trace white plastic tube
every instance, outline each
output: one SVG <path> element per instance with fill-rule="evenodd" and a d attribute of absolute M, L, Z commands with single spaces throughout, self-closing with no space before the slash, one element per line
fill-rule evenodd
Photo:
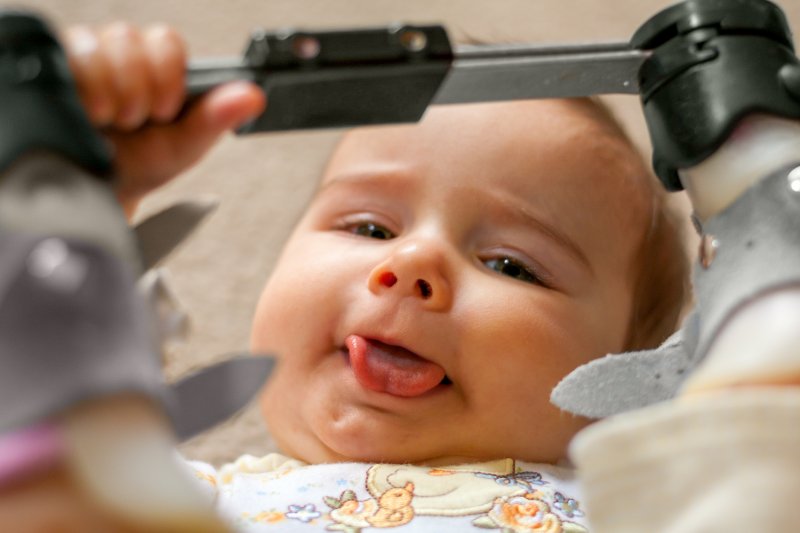
<path fill-rule="evenodd" d="M 199 483 L 191 479 L 187 469 L 182 467 L 174 450 L 174 443 L 165 418 L 151 402 L 141 396 L 122 395 L 109 398 L 102 398 L 79 405 L 65 414 L 61 420 L 67 446 L 67 459 L 73 479 L 80 490 L 84 490 L 112 515 L 136 530 L 163 533 L 224 533 L 229 531 L 214 514 L 213 503 L 199 488 Z"/>

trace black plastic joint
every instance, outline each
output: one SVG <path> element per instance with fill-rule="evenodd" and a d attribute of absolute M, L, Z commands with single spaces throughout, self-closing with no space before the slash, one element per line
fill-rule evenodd
<path fill-rule="evenodd" d="M 639 73 L 640 91 L 644 113 L 653 146 L 653 167 L 667 190 L 682 190 L 677 170 L 694 166 L 715 152 L 745 115 L 762 113 L 789 118 L 800 118 L 800 63 L 795 55 L 789 27 L 784 14 L 776 5 L 766 0 L 689 0 L 666 9 L 653 17 L 637 30 L 631 41 L 632 47 L 652 51 L 652 55 L 643 65 Z"/>
<path fill-rule="evenodd" d="M 800 63 L 799 63 L 785 65 L 780 72 L 780 78 L 787 92 L 799 102 L 800 102 Z"/>
<path fill-rule="evenodd" d="M 453 53 L 446 31 L 440 26 L 418 26 L 396 25 L 390 27 L 321 32 L 289 31 L 273 33 L 259 32 L 252 36 L 244 54 L 245 61 L 268 96 L 270 104 L 267 112 L 241 129 L 240 133 L 292 129 L 338 127 L 357 125 L 414 122 L 419 120 L 436 94 L 452 63 Z"/>
<path fill-rule="evenodd" d="M 64 157 L 102 179 L 110 179 L 112 160 L 110 149 L 91 124 L 83 108 L 63 50 L 48 25 L 35 15 L 24 11 L 0 9 L 0 122 L 0 173 L 21 156 L 32 151 L 51 151 Z"/>

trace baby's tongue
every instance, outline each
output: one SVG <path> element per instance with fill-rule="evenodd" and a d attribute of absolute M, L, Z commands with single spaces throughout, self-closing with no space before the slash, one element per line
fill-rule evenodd
<path fill-rule="evenodd" d="M 349 354 L 350 362 L 357 380 L 365 388 L 402 397 L 412 397 L 421 395 L 437 386 L 445 376 L 444 369 L 435 363 L 422 358 L 403 348 L 382 343 L 351 334 L 345 341 Z"/>

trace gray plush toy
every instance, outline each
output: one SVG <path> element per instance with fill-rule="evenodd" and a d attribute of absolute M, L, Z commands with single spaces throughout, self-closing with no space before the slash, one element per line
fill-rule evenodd
<path fill-rule="evenodd" d="M 0 144 L 0 366 L 0 434 L 60 413 L 81 401 L 108 394 L 135 393 L 149 397 L 173 419 L 180 438 L 187 438 L 227 417 L 239 408 L 259 389 L 272 367 L 270 358 L 238 358 L 168 387 L 161 373 L 161 339 L 158 309 L 163 308 L 163 285 L 150 276 L 141 284 L 145 297 L 137 289 L 137 279 L 159 262 L 195 228 L 214 206 L 201 202 L 183 202 L 131 228 L 113 194 L 110 150 L 84 114 L 61 48 L 46 25 L 31 14 L 9 11 L 0 13 L 0 46 L 9 53 L 3 59 L 17 68 L 0 80 L 4 135 Z"/>

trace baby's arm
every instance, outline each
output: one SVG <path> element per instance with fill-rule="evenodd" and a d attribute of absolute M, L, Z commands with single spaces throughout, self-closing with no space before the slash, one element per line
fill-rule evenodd
<path fill-rule="evenodd" d="M 129 217 L 144 196 L 194 164 L 210 149 L 221 135 L 259 114 L 265 106 L 265 97 L 262 91 L 251 83 L 236 82 L 219 87 L 183 111 L 185 99 L 186 44 L 174 29 L 164 26 L 154 26 L 142 29 L 123 23 L 116 23 L 99 29 L 80 26 L 66 31 L 63 41 L 82 101 L 93 124 L 102 129 L 113 145 L 118 197 Z"/>

